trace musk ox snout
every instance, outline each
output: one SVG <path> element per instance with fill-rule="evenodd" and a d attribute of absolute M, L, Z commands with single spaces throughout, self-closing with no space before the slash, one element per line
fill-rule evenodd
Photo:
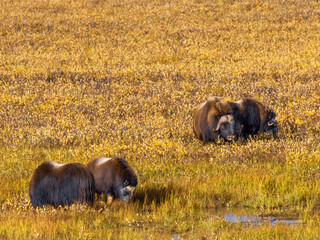
<path fill-rule="evenodd" d="M 64 206 L 73 204 L 74 203 L 93 203 L 95 188 L 95 184 L 93 176 L 86 166 L 79 163 L 59 164 L 53 161 L 47 161 L 38 166 L 31 179 L 29 186 L 29 194 L 33 208 L 42 207 L 47 204 L 56 207 L 60 205 Z"/>
<path fill-rule="evenodd" d="M 99 194 L 105 194 L 107 198 L 109 203 L 116 198 L 127 202 L 131 199 L 135 192 L 137 184 L 137 177 L 133 170 L 129 165 L 124 159 L 118 157 L 106 158 L 102 157 L 91 160 L 87 165 L 94 177 L 95 181 L 96 192 Z"/>
<path fill-rule="evenodd" d="M 234 119 L 233 115 L 225 115 L 220 118 L 220 119 L 215 130 L 218 134 L 219 136 L 225 140 L 230 141 L 237 139 L 240 134 L 241 128 L 241 124 Z"/>
<path fill-rule="evenodd" d="M 264 131 L 269 134 L 277 134 L 278 132 L 278 124 L 276 119 L 275 118 L 274 116 L 273 118 L 266 123 L 264 127 Z"/>
<path fill-rule="evenodd" d="M 128 202 L 134 194 L 136 189 L 136 187 L 134 186 L 129 186 L 131 185 L 123 187 L 119 190 L 119 198 L 120 200 Z"/>

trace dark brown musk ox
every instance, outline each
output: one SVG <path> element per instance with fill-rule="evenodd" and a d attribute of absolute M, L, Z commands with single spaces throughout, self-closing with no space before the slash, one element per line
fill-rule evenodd
<path fill-rule="evenodd" d="M 244 138 L 248 138 L 249 136 L 253 136 L 259 132 L 265 132 L 269 134 L 277 134 L 278 128 L 277 120 L 275 119 L 276 115 L 272 110 L 256 100 L 249 98 L 245 98 L 235 102 L 229 102 L 230 106 L 232 109 L 235 120 L 242 125 L 242 129 L 241 134 Z"/>
<path fill-rule="evenodd" d="M 137 184 L 137 177 L 133 170 L 125 160 L 121 158 L 117 157 L 108 158 L 104 157 L 92 159 L 87 165 L 88 169 L 92 172 L 95 180 L 95 186 L 97 194 L 104 194 L 107 198 L 107 202 L 110 203 L 117 198 L 124 201 L 128 202 L 135 192 Z"/>
<path fill-rule="evenodd" d="M 95 191 L 95 185 L 93 176 L 86 166 L 79 163 L 75 163 L 59 164 L 53 161 L 47 161 L 39 165 L 35 171 L 29 184 L 29 194 L 33 208 L 42 207 L 47 204 L 56 207 L 60 205 L 63 206 L 70 205 L 74 203 L 93 203 Z"/>
<path fill-rule="evenodd" d="M 241 125 L 239 122 L 235 121 L 232 110 L 228 102 L 225 101 L 218 97 L 209 97 L 208 100 L 199 105 L 195 110 L 194 114 L 193 125 L 193 131 L 197 139 L 198 139 L 204 142 L 213 141 L 214 143 L 219 136 L 225 140 L 230 141 L 237 138 L 241 133 Z"/>

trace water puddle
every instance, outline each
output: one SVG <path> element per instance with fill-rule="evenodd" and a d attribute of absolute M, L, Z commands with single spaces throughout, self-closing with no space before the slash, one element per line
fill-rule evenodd
<path fill-rule="evenodd" d="M 296 226 L 303 223 L 302 220 L 295 215 L 283 213 L 262 213 L 258 211 L 251 210 L 244 208 L 227 208 L 223 209 L 220 209 L 209 212 L 210 218 L 216 220 L 221 220 L 225 221 L 229 223 L 238 223 L 242 224 L 246 227 L 252 226 L 258 228 L 264 225 L 268 225 L 273 227 L 279 224 L 285 224 L 289 226 Z M 172 237 L 173 240 L 181 240 L 180 236 L 177 234 L 173 234 Z"/>
<path fill-rule="evenodd" d="M 247 209 L 225 209 L 214 213 L 212 217 L 215 217 L 219 219 L 223 219 L 228 222 L 231 223 L 241 223 L 249 225 L 253 225 L 257 226 L 265 224 L 270 224 L 273 226 L 278 223 L 280 224 L 297 225 L 302 223 L 301 219 L 295 216 L 274 214 L 274 215 L 270 214 L 264 215 L 266 214 L 260 214 L 246 210 Z"/>
<path fill-rule="evenodd" d="M 301 223 L 302 222 L 298 219 L 294 218 L 290 218 L 274 216 L 270 216 L 250 215 L 237 215 L 230 213 L 229 213 L 224 216 L 224 220 L 231 223 L 245 223 L 251 225 L 271 224 L 272 226 L 278 223 L 292 225 L 296 225 Z"/>

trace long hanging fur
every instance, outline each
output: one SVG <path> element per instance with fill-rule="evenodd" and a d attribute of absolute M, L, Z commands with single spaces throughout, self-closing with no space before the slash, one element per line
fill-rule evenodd
<path fill-rule="evenodd" d="M 93 176 L 86 166 L 79 163 L 58 164 L 53 161 L 47 161 L 39 165 L 33 175 L 29 185 L 29 193 L 32 204 L 34 208 L 38 207 L 42 207 L 47 204 L 56 207 L 60 205 L 63 206 L 75 203 L 93 203 L 95 190 L 95 184 Z"/>
<path fill-rule="evenodd" d="M 244 98 L 236 102 L 227 102 L 229 103 L 236 121 L 240 122 L 242 126 L 242 135 L 246 138 L 255 135 L 259 132 L 265 132 L 275 134 L 278 132 L 277 122 L 275 118 L 276 114 L 269 108 L 265 106 L 261 103 L 253 99 L 248 98 Z"/>

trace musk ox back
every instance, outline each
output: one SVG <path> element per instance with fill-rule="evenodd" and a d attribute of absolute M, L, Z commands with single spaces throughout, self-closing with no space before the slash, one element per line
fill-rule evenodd
<path fill-rule="evenodd" d="M 196 109 L 194 114 L 193 125 L 193 131 L 196 137 L 203 142 L 214 141 L 216 140 L 218 136 L 228 141 L 237 138 L 240 134 L 241 130 L 241 126 L 239 122 L 235 121 L 232 110 L 228 102 L 224 101 L 220 98 L 216 97 L 210 97 L 207 101 L 199 105 Z"/>
<path fill-rule="evenodd" d="M 277 122 L 275 118 L 276 114 L 272 110 L 265 106 L 261 103 L 255 100 L 249 98 L 245 98 L 236 102 L 229 102 L 236 120 L 242 125 L 242 135 L 246 138 L 251 135 L 252 136 L 260 132 L 265 132 L 271 134 L 276 134 L 278 131 Z"/>
<path fill-rule="evenodd" d="M 102 157 L 91 160 L 87 165 L 88 169 L 92 172 L 95 180 L 95 187 L 98 194 L 104 193 L 107 197 L 109 203 L 111 203 L 113 199 L 118 198 L 121 200 L 128 202 L 133 195 L 136 189 L 137 183 L 137 176 L 129 165 L 126 161 L 118 157 L 108 158 Z"/>
<path fill-rule="evenodd" d="M 86 166 L 78 163 L 59 164 L 53 161 L 47 161 L 39 165 L 32 177 L 29 186 L 29 194 L 33 208 L 42 207 L 47 204 L 52 205 L 56 207 L 60 205 L 64 206 L 73 204 L 74 203 L 93 203 L 95 189 L 95 185 L 93 176 Z"/>

